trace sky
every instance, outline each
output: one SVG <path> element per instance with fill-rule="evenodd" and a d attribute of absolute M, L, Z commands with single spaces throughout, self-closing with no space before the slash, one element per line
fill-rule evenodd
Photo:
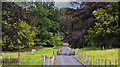
<path fill-rule="evenodd" d="M 67 7 L 72 8 L 73 8 L 71 4 L 69 3 L 71 2 L 55 2 L 55 6 L 59 8 L 69 8 Z"/>
<path fill-rule="evenodd" d="M 79 2 L 80 4 L 80 1 L 74 0 L 63 0 L 65 1 L 61 0 L 54 0 L 55 2 L 55 6 L 59 8 L 72 8 L 77 9 L 71 5 L 70 2 Z"/>

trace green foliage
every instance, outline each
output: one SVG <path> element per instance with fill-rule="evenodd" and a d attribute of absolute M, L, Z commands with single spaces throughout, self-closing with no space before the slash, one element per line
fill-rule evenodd
<path fill-rule="evenodd" d="M 61 38 L 60 34 L 56 33 L 58 34 L 55 34 L 52 38 L 51 36 L 52 41 L 51 41 L 53 45 L 58 46 L 62 45 L 61 44 Z"/>
<path fill-rule="evenodd" d="M 64 41 L 69 43 L 70 44 L 72 48 L 76 48 L 80 47 L 78 48 L 84 48 L 82 47 L 87 46 L 87 42 L 86 42 L 84 37 L 87 33 L 87 30 L 91 27 L 93 27 L 95 22 L 95 18 L 93 14 L 92 13 L 93 11 L 98 9 L 101 8 L 105 9 L 107 4 L 109 3 L 107 2 L 80 2 L 82 3 L 75 2 L 71 2 L 71 3 L 74 7 L 76 4 L 81 7 L 77 8 L 78 9 L 68 8 L 66 10 L 65 16 L 61 17 L 60 22 L 61 20 L 60 24 L 60 28 L 59 26 L 61 33 L 62 31 L 65 35 Z"/>
<path fill-rule="evenodd" d="M 3 18 L 2 25 L 2 38 L 3 36 L 2 42 L 3 50 L 14 50 L 18 49 L 29 48 L 35 46 L 47 45 L 51 45 L 55 44 L 60 45 L 60 37 L 57 33 L 59 24 L 59 19 L 64 13 L 63 14 L 64 10 L 63 9 L 59 9 L 55 8 L 54 3 L 55 2 L 18 2 L 14 3 L 3 3 L 3 9 L 2 14 Z M 6 4 L 8 5 L 5 5 Z M 59 42 L 56 42 L 57 41 Z"/>
<path fill-rule="evenodd" d="M 34 46 L 34 41 L 33 37 L 34 38 L 36 34 L 36 30 L 34 26 L 33 27 L 32 22 L 36 15 L 34 14 L 36 13 L 26 10 L 19 6 L 14 3 L 3 3 L 2 18 L 3 16 L 2 21 L 2 35 L 3 33 L 2 38 L 2 50 L 14 50 L 18 49 L 27 48 Z"/>
<path fill-rule="evenodd" d="M 16 29 L 19 37 L 21 37 L 22 41 L 23 40 L 25 41 L 23 42 L 19 39 L 17 39 L 18 43 L 19 44 L 13 44 L 11 38 L 7 37 L 9 36 L 5 34 L 7 33 L 2 32 L 4 37 L 3 37 L 2 41 L 3 39 L 2 43 L 4 44 L 2 44 L 3 48 L 3 51 L 5 49 L 10 50 L 17 49 L 28 48 L 34 46 L 34 42 L 33 38 L 34 38 L 36 34 L 34 30 L 32 30 L 33 28 L 25 22 L 23 21 L 20 22 L 22 23 L 18 23 L 18 26 L 13 25 L 15 29 Z M 3 23 L 5 23 L 4 20 Z M 8 25 L 10 25 L 9 23 Z M 9 27 L 8 26 L 8 28 L 9 28 Z"/>
<path fill-rule="evenodd" d="M 55 2 L 39 2 L 41 3 L 37 2 L 33 2 L 35 3 L 30 3 L 28 4 L 33 4 L 36 6 L 32 6 L 28 7 L 28 9 L 34 11 L 38 13 L 38 17 L 36 19 L 34 24 L 36 28 L 37 27 L 38 30 L 41 30 L 37 32 L 39 33 L 36 35 L 35 40 L 36 45 L 53 45 L 54 43 L 52 39 L 54 39 L 54 37 L 58 35 L 55 34 L 57 34 L 59 23 L 59 19 L 63 14 L 63 9 L 59 9 L 55 8 L 54 3 Z"/>
<path fill-rule="evenodd" d="M 93 28 L 89 28 L 88 33 L 88 35 L 85 35 L 86 41 L 88 41 L 88 44 L 92 45 L 101 46 L 101 45 L 104 46 L 108 47 L 115 46 L 120 46 L 118 45 L 120 41 L 119 42 L 120 38 L 119 40 L 120 36 L 119 37 L 120 33 L 120 28 L 118 24 L 118 16 L 120 15 L 118 9 L 119 8 L 120 8 L 118 5 L 117 1 L 116 3 L 111 3 L 108 5 L 106 10 L 102 9 L 103 8 L 98 9 L 95 11 L 93 11 L 93 13 L 96 19 L 95 26 Z"/>
<path fill-rule="evenodd" d="M 20 29 L 21 29 L 18 33 L 20 34 L 18 35 L 22 35 L 21 36 L 24 40 L 26 43 L 23 44 L 23 46 L 28 48 L 34 46 L 35 45 L 34 40 L 34 38 L 36 34 L 35 30 L 32 30 L 31 26 L 30 26 L 24 22 L 21 22 L 17 28 Z M 21 41 L 20 43 L 22 43 Z"/>

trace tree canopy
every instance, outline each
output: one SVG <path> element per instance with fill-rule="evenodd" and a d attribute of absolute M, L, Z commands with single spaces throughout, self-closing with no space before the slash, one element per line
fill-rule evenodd
<path fill-rule="evenodd" d="M 47 45 L 60 45 L 61 41 L 59 40 L 61 39 L 57 31 L 58 31 L 59 22 L 59 18 L 64 14 L 65 9 L 58 9 L 54 6 L 54 2 L 22 2 L 15 3 L 13 2 L 3 2 L 2 5 L 3 3 L 2 9 L 3 7 L 2 14 L 2 44 L 3 50 L 12 50 L 28 48 L 36 46 Z M 59 42 L 54 42 L 54 41 L 58 41 Z M 59 38 L 56 38 L 57 37 Z"/>
<path fill-rule="evenodd" d="M 35 35 L 34 36 L 35 31 L 34 33 L 35 30 L 33 26 L 33 22 L 36 15 L 37 15 L 36 12 L 34 12 L 26 10 L 19 6 L 14 3 L 10 3 L 4 2 L 3 1 L 2 6 L 3 4 L 2 9 L 3 7 L 2 12 L 2 40 L 3 40 L 2 42 L 3 50 L 19 49 L 22 47 L 28 47 L 32 45 L 34 45 L 33 38 Z"/>
<path fill-rule="evenodd" d="M 53 41 L 54 39 L 53 38 L 57 36 L 58 32 L 56 31 L 58 31 L 59 23 L 60 23 L 59 18 L 64 15 L 64 13 L 65 9 L 58 9 L 54 6 L 54 2 L 32 2 L 34 3 L 30 3 L 28 4 L 33 4 L 36 6 L 32 6 L 28 7 L 28 9 L 34 11 L 38 13 L 38 17 L 36 18 L 35 22 L 34 26 L 35 24 L 35 28 L 36 26 L 39 31 L 38 32 L 38 33 L 35 38 L 35 43 L 38 45 L 53 45 L 54 44 Z M 61 43 L 61 41 L 59 41 L 60 37 L 59 37 L 58 41 Z"/>
<path fill-rule="evenodd" d="M 77 9 L 67 8 L 67 10 L 65 14 L 65 16 L 61 17 L 61 22 L 59 27 L 61 31 L 63 31 L 66 35 L 65 39 L 64 40 L 65 42 L 69 42 L 72 46 L 73 47 L 83 47 L 87 45 L 87 41 L 86 43 L 84 36 L 85 35 L 87 34 L 87 30 L 91 27 L 93 27 L 95 24 L 95 17 L 92 13 L 93 11 L 98 9 L 101 8 L 106 9 L 106 5 L 110 3 L 105 2 L 107 3 L 101 2 L 84 2 L 78 5 L 82 6 Z"/>
<path fill-rule="evenodd" d="M 103 9 L 101 8 L 94 11 L 93 10 L 93 15 L 94 15 L 96 20 L 95 25 L 93 28 L 89 28 L 88 33 L 89 34 L 85 36 L 86 40 L 86 42 L 87 40 L 89 45 L 106 46 L 106 48 L 115 46 L 116 47 L 120 47 L 119 45 L 120 43 L 120 26 L 118 25 L 118 21 L 119 17 L 118 16 L 120 15 L 118 7 L 119 9 L 120 7 L 117 1 L 116 3 L 115 3 L 109 3 L 111 4 L 107 5 L 107 9 Z"/>

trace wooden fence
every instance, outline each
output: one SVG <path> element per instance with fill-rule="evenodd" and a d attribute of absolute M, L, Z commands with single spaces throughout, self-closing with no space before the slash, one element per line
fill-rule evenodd
<path fill-rule="evenodd" d="M 44 65 L 53 65 L 54 63 L 54 59 L 55 61 L 57 53 L 55 50 L 52 57 L 49 57 L 42 54 L 42 56 L 38 55 L 30 54 L 32 55 L 21 55 L 21 53 L 16 54 L 18 53 L 12 54 L 8 54 L 7 56 L 7 53 L 5 57 L 3 54 L 3 56 L 0 60 L 1 65 L 17 65 L 19 67 L 20 65 L 24 65 L 29 64 L 30 66 L 32 62 L 32 64 L 37 64 L 35 63 L 39 64 L 41 62 L 40 66 L 41 64 Z M 38 59 L 36 63 L 36 60 L 32 61 L 31 60 L 29 61 L 28 58 L 26 59 L 23 58 L 27 58 L 25 57 L 29 57 L 29 59 L 33 57 L 36 58 L 37 56 L 39 60 L 41 57 L 41 59 L 39 62 Z M 28 63 L 25 62 L 27 62 L 28 60 Z"/>
<path fill-rule="evenodd" d="M 20 62 L 21 59 L 21 55 L 22 54 L 18 53 L 18 57 L 14 58 L 13 57 L 9 57 L 9 56 L 6 58 L 3 57 L 1 60 L 1 64 L 4 65 L 20 65 L 21 60 Z"/>
<path fill-rule="evenodd" d="M 42 54 L 41 57 L 42 58 L 41 61 L 41 65 L 53 65 L 54 63 L 55 58 L 56 60 L 57 52 L 55 51 L 53 51 L 53 56 L 52 57 L 48 57 L 48 56 Z"/>
<path fill-rule="evenodd" d="M 82 52 L 78 51 L 76 51 L 76 55 L 77 55 L 83 60 L 90 65 L 96 65 L 100 67 L 100 66 L 104 67 L 103 66 L 107 67 L 109 65 L 111 67 L 113 67 L 114 64 L 114 67 L 117 67 L 118 63 L 118 60 L 113 59 L 115 60 L 111 59 L 101 59 L 90 56 Z"/>

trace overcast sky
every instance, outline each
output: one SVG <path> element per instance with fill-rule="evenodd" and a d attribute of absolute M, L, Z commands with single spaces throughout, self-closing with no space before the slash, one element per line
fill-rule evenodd
<path fill-rule="evenodd" d="M 55 2 L 55 6 L 59 8 L 66 8 L 67 7 L 72 8 L 72 4 L 71 6 L 70 2 Z"/>

